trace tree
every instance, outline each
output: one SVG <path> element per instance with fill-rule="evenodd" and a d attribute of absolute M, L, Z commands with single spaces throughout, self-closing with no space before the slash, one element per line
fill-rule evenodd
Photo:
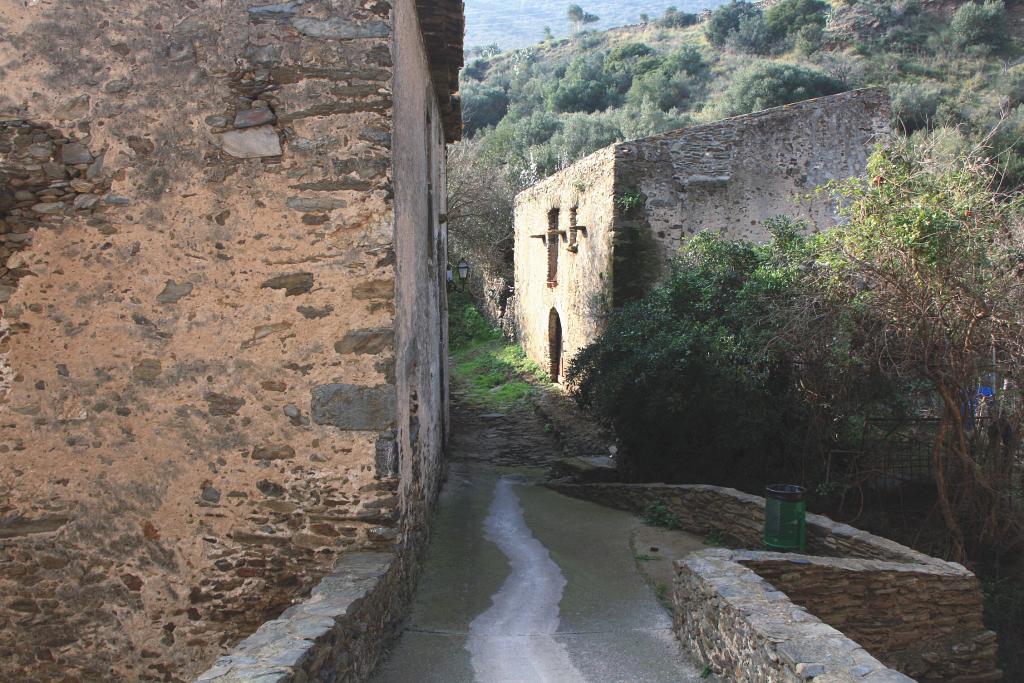
<path fill-rule="evenodd" d="M 738 74 L 729 88 L 723 95 L 720 106 L 723 114 L 727 116 L 738 115 L 817 97 L 843 92 L 843 85 L 832 77 L 818 70 L 787 64 L 772 62 L 762 62 L 750 66 Z"/>
<path fill-rule="evenodd" d="M 682 28 L 694 25 L 699 21 L 698 15 L 679 11 L 675 6 L 668 6 L 658 21 L 658 25 L 664 28 Z"/>
<path fill-rule="evenodd" d="M 471 136 L 481 129 L 497 125 L 508 112 L 509 100 L 507 92 L 501 86 L 470 82 L 466 82 L 462 88 L 463 115 L 465 134 Z"/>
<path fill-rule="evenodd" d="M 823 29 L 826 23 L 826 15 L 829 8 L 828 4 L 822 0 L 784 0 L 768 8 L 764 14 L 764 23 L 770 40 L 777 44 L 794 42 L 797 36 L 808 27 Z"/>
<path fill-rule="evenodd" d="M 489 276 L 503 276 L 511 279 L 512 252 L 514 233 L 514 198 L 519 189 L 502 169 L 486 161 L 481 143 L 473 140 L 465 140 L 450 146 L 447 161 L 449 258 L 455 261 L 464 258 Z"/>
<path fill-rule="evenodd" d="M 1013 461 L 1024 425 L 1024 262 L 1019 246 L 1024 215 L 1021 197 L 1002 197 L 991 191 L 999 169 L 969 154 L 945 162 L 929 149 L 919 149 L 904 141 L 873 154 L 866 177 L 832 186 L 846 226 L 828 234 L 821 250 L 817 290 L 835 306 L 849 309 L 858 343 L 849 353 L 902 382 L 917 381 L 927 388 L 931 402 L 922 404 L 938 421 L 932 444 L 932 464 L 940 508 L 950 535 L 950 554 L 961 561 L 987 546 L 1019 547 L 1021 522 L 1013 496 Z M 983 386 L 991 396 L 984 409 L 989 421 L 975 426 Z"/>
<path fill-rule="evenodd" d="M 567 15 L 574 33 L 579 32 L 584 25 L 595 23 L 599 21 L 599 17 L 584 11 L 580 5 L 576 4 L 571 4 L 567 10 Z"/>
<path fill-rule="evenodd" d="M 803 413 L 789 387 L 789 369 L 778 354 L 766 350 L 772 326 L 759 324 L 769 318 L 773 297 L 783 296 L 799 271 L 786 272 L 776 268 L 776 249 L 788 249 L 790 242 L 780 241 L 764 246 L 732 241 L 707 231 L 689 241 L 667 280 L 644 298 L 613 313 L 604 333 L 573 359 L 567 374 L 568 384 L 582 404 L 613 427 L 623 446 L 616 460 L 626 480 L 704 483 L 759 488 L 769 471 L 776 477 L 790 451 L 788 440 Z"/>
<path fill-rule="evenodd" d="M 932 83 L 909 83 L 895 84 L 890 87 L 890 95 L 893 115 L 907 133 L 927 128 L 935 123 L 938 108 L 942 98 L 942 90 Z"/>
<path fill-rule="evenodd" d="M 761 11 L 751 3 L 740 0 L 731 0 L 730 2 L 717 8 L 711 15 L 705 25 L 705 34 L 709 42 L 714 46 L 720 48 L 724 47 L 732 34 L 738 30 L 742 20 L 761 17 Z"/>
<path fill-rule="evenodd" d="M 1005 7 L 1002 0 L 989 0 L 985 2 L 969 2 L 960 6 L 954 14 L 950 24 L 958 45 L 962 47 L 978 47 L 996 52 L 1005 48 L 1007 37 L 1006 33 L 1007 21 Z"/>

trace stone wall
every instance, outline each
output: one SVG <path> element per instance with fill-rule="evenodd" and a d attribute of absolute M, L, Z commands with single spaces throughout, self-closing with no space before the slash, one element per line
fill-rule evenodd
<path fill-rule="evenodd" d="M 696 553 L 676 563 L 676 578 L 674 584 L 675 630 L 681 641 L 718 674 L 735 683 L 801 683 L 808 680 L 819 680 L 831 683 L 911 683 L 913 679 L 888 668 L 847 636 L 803 610 L 751 570 L 732 560 L 730 551 L 710 550 Z"/>
<path fill-rule="evenodd" d="M 353 553 L 346 556 L 339 566 L 316 587 L 309 599 L 287 610 L 278 618 L 265 624 L 198 678 L 196 683 L 310 683 L 324 681 L 341 683 L 365 681 L 375 669 L 384 643 L 393 635 L 411 584 L 404 572 L 399 556 L 392 553 Z"/>
<path fill-rule="evenodd" d="M 768 235 L 763 222 L 778 215 L 807 220 L 812 230 L 830 228 L 837 221 L 830 197 L 815 194 L 815 188 L 830 181 L 864 174 L 871 147 L 889 133 L 889 104 L 884 90 L 867 89 L 816 99 L 610 146 L 527 189 L 516 198 L 515 221 L 516 318 L 520 339 L 529 357 L 545 368 L 549 366 L 548 323 L 551 310 L 556 310 L 563 326 L 563 366 L 583 347 L 597 339 L 609 311 L 643 295 L 662 277 L 666 265 L 690 236 L 705 230 L 720 230 L 733 239 L 764 240 Z M 550 210 L 561 209 L 557 284 L 547 285 L 548 260 L 546 234 Z M 579 206 L 578 222 L 588 228 L 573 252 L 567 212 L 574 206 Z"/>
<path fill-rule="evenodd" d="M 766 240 L 765 220 L 780 215 L 806 220 L 813 230 L 826 229 L 836 224 L 835 209 L 828 195 L 815 195 L 815 189 L 829 181 L 863 175 L 871 148 L 890 132 L 888 96 L 883 89 L 866 89 L 815 99 L 672 132 L 616 146 L 616 195 L 639 193 L 644 207 L 617 226 L 620 236 L 616 243 L 616 283 L 616 306 L 634 297 L 657 278 L 667 260 L 695 233 L 718 229 L 731 239 Z"/>
<path fill-rule="evenodd" d="M 449 94 L 450 70 L 432 39 L 456 3 L 428 3 L 429 29 L 418 25 L 414 0 L 316 0 L 274 4 L 252 0 L 37 3 L 0 0 L 2 91 L 0 95 L 0 231 L 4 393 L 0 416 L 0 672 L 9 680 L 188 680 L 231 645 L 307 593 L 348 551 L 417 549 L 440 474 L 444 430 L 444 314 L 438 263 L 443 261 L 443 153 L 445 138 L 457 132 L 458 101 Z M 395 97 L 397 82 L 417 84 Z M 399 132 L 395 121 L 415 120 Z"/>
<path fill-rule="evenodd" d="M 767 553 L 733 553 L 733 560 L 752 570 L 795 603 L 855 641 L 887 665 L 921 681 L 993 680 L 997 636 L 982 624 L 982 597 L 977 578 L 969 572 L 940 566 L 853 559 L 837 559 Z"/>
<path fill-rule="evenodd" d="M 736 680 L 800 680 L 797 664 L 814 664 L 841 670 L 862 665 L 852 652 L 863 647 L 884 664 L 923 681 L 997 681 L 995 635 L 982 624 L 982 598 L 977 578 L 962 566 L 920 553 L 900 544 L 814 514 L 807 515 L 808 556 L 762 552 L 765 500 L 730 488 L 701 485 L 629 484 L 576 484 L 558 480 L 548 485 L 561 493 L 642 514 L 657 502 L 687 531 L 723 536 L 728 544 L 749 551 L 719 551 L 710 564 L 697 557 L 680 563 L 677 599 L 677 623 L 681 638 L 725 672 L 759 672 Z M 806 616 L 795 616 L 793 602 L 820 619 L 810 628 Z M 851 645 L 827 646 L 836 628 Z M 783 634 L 798 655 L 780 657 L 786 648 L 777 647 Z M 773 643 L 778 656 L 762 658 L 767 643 Z M 748 614 L 753 605 L 763 605 L 769 612 Z M 759 582 L 763 579 L 772 584 L 767 595 Z M 758 678 L 770 671 L 779 678 Z"/>
<path fill-rule="evenodd" d="M 612 147 L 596 153 L 521 193 L 516 197 L 515 220 L 515 310 L 520 341 L 528 355 L 546 371 L 550 369 L 549 322 L 552 309 L 557 312 L 562 332 L 562 372 L 577 351 L 592 340 L 598 333 L 611 304 L 612 270 L 612 233 L 607 228 L 614 213 L 614 164 Z M 549 214 L 558 209 L 557 284 L 548 283 L 548 244 Z M 571 213 L 575 207 L 577 224 L 586 227 L 585 231 L 570 231 Z"/>

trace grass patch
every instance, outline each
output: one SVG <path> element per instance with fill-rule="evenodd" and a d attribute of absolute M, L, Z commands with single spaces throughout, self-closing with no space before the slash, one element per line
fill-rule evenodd
<path fill-rule="evenodd" d="M 548 378 L 536 363 L 530 360 L 519 346 L 503 339 L 499 331 L 491 327 L 468 298 L 461 294 L 454 294 L 450 300 L 450 331 L 452 367 L 452 380 L 466 400 L 480 407 L 501 409 L 528 399 L 536 385 L 550 382 Z"/>

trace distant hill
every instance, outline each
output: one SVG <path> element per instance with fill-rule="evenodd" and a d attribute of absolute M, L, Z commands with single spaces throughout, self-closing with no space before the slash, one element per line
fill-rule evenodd
<path fill-rule="evenodd" d="M 571 29 L 567 16 L 569 4 L 578 4 L 587 12 L 598 16 L 600 20 L 587 27 L 600 30 L 637 23 L 643 12 L 655 17 L 672 5 L 683 12 L 696 13 L 724 4 L 725 0 L 592 0 L 581 2 L 538 0 L 465 0 L 467 22 L 466 45 L 471 48 L 496 44 L 503 49 L 513 49 L 540 42 L 544 35 L 544 28 L 549 27 L 556 37 L 568 36 Z"/>
<path fill-rule="evenodd" d="M 679 11 L 668 15 L 655 9 L 674 0 L 649 0 L 636 2 L 582 1 L 582 9 L 610 21 L 637 22 L 641 10 L 649 14 L 648 22 L 544 40 L 509 51 L 470 49 L 461 84 L 466 136 L 486 163 L 504 168 L 519 185 L 546 176 L 605 145 L 817 96 L 869 86 L 888 87 L 892 98 L 895 128 L 922 140 L 934 138 L 943 150 L 986 145 L 1005 172 L 1006 187 L 1024 188 L 1024 0 L 971 2 L 937 0 L 776 0 L 719 4 L 708 20 L 683 14 L 684 2 L 674 2 Z M 493 20 L 510 41 L 515 32 L 516 6 L 534 6 L 539 0 L 502 0 L 506 18 Z M 560 21 L 568 5 L 550 3 L 548 7 L 522 11 L 527 25 L 543 32 L 543 12 Z M 498 0 L 467 0 L 470 11 L 488 5 L 498 12 Z"/>

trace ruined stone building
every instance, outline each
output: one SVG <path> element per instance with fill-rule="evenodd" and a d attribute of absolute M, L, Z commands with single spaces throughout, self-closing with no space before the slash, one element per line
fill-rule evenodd
<path fill-rule="evenodd" d="M 415 549 L 438 484 L 446 429 L 445 144 L 461 136 L 458 84 L 463 29 L 462 0 L 222 0 L 150 0 L 50 2 L 0 0 L 0 305 L 2 309 L 0 436 L 0 681 L 191 680 L 232 644 L 307 592 L 340 556 L 359 549 Z"/>
<path fill-rule="evenodd" d="M 731 238 L 757 240 L 767 237 L 764 221 L 779 214 L 805 220 L 817 230 L 834 225 L 837 219 L 828 195 L 814 195 L 815 188 L 827 182 L 863 174 L 872 145 L 889 131 L 889 106 L 883 90 L 867 89 L 807 101 L 607 147 L 519 194 L 515 209 L 515 316 L 520 339 L 528 355 L 557 379 L 576 352 L 597 338 L 608 311 L 644 293 L 661 276 L 667 263 L 689 237 L 704 230 L 721 230 Z"/>

